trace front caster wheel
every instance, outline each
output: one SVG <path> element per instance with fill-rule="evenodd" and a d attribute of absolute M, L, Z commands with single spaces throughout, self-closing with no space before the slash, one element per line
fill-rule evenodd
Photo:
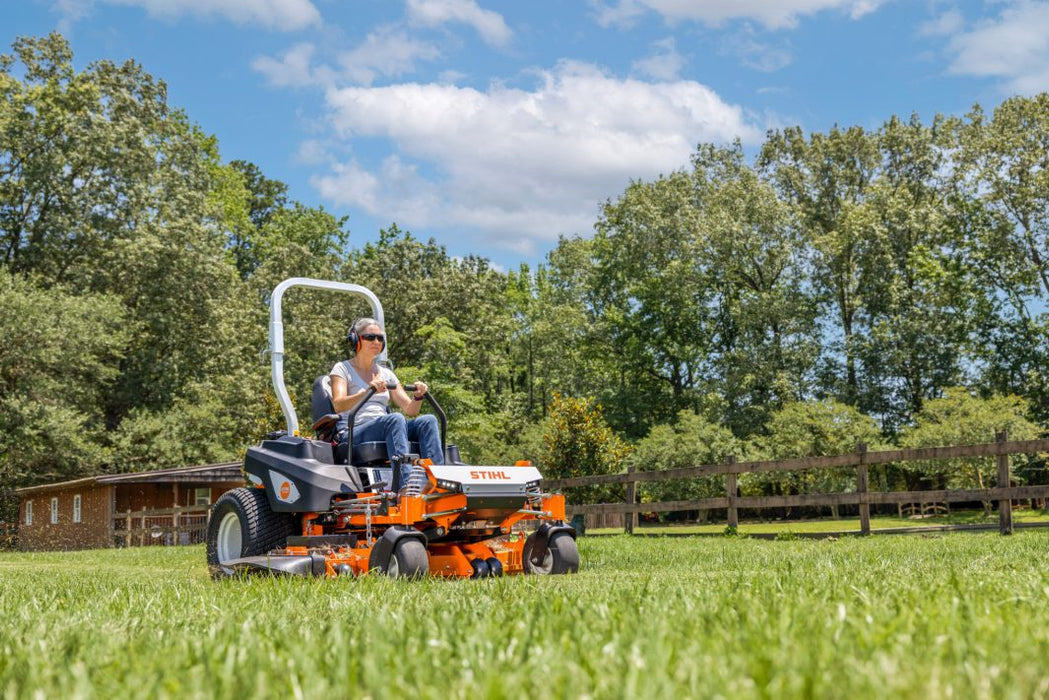
<path fill-rule="evenodd" d="M 403 538 L 398 541 L 392 554 L 385 573 L 391 578 L 422 578 L 429 574 L 429 565 L 428 554 L 422 542 L 413 538 Z"/>
<path fill-rule="evenodd" d="M 574 573 L 578 571 L 580 559 L 578 549 L 574 538 L 566 532 L 557 532 L 550 538 L 546 554 L 540 563 L 532 562 L 532 551 L 535 544 L 535 534 L 530 535 L 526 540 L 523 550 L 524 569 L 528 573 L 542 575 Z"/>

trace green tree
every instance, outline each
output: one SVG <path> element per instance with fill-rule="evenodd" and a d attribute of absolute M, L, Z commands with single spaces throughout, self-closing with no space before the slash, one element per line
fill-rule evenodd
<path fill-rule="evenodd" d="M 637 443 L 627 459 L 627 464 L 639 471 L 654 471 L 723 463 L 728 455 L 739 455 L 741 445 L 729 429 L 712 423 L 702 416 L 688 411 L 678 413 L 676 423 L 654 426 L 647 436 Z M 648 482 L 644 482 L 640 488 L 642 502 L 652 502 L 686 500 L 725 496 L 725 477 L 718 476 Z M 699 520 L 705 520 L 705 514 L 701 510 Z"/>
<path fill-rule="evenodd" d="M 247 278 L 261 263 L 260 252 L 255 250 L 261 233 L 274 218 L 286 208 L 288 187 L 285 183 L 265 177 L 260 168 L 251 162 L 240 160 L 233 160 L 227 167 L 236 175 L 242 189 L 238 199 L 239 221 L 247 223 L 230 230 L 229 246 L 234 259 L 234 263 L 242 278 Z"/>
<path fill-rule="evenodd" d="M 976 353 L 983 369 L 981 380 L 985 391 L 1008 394 L 1018 393 L 1029 397 L 1033 414 L 1043 421 L 1049 418 L 1049 379 L 1043 370 L 1049 360 L 1049 320 L 1040 311 L 1049 292 L 1049 218 L 1047 186 L 1049 182 L 1049 140 L 1044 132 L 1049 121 L 1049 94 L 1044 93 L 1031 97 L 1013 97 L 998 105 L 990 119 L 977 104 L 964 122 L 956 123 L 958 138 L 954 183 L 954 220 L 963 237 L 968 262 L 978 273 L 980 282 L 994 292 L 995 309 L 985 316 Z"/>
<path fill-rule="evenodd" d="M 966 174 L 973 179 L 974 193 L 990 216 L 994 235 L 1005 235 L 1002 253 L 1021 257 L 1010 261 L 1002 270 L 1010 273 L 1005 278 L 1012 284 L 1037 285 L 1041 296 L 1049 295 L 1049 147 L 1049 92 L 1031 97 L 1014 97 L 1006 100 L 995 109 L 991 119 L 987 120 L 979 105 L 974 107 L 962 132 L 963 157 L 967 167 Z"/>
<path fill-rule="evenodd" d="M 755 439 L 751 447 L 751 455 L 759 459 L 778 460 L 817 456 L 831 456 L 854 452 L 859 444 L 867 445 L 869 449 L 876 449 L 882 438 L 880 429 L 875 421 L 855 408 L 833 400 L 790 402 L 773 414 L 766 429 L 768 433 Z M 745 492 L 783 494 L 844 492 L 855 489 L 855 469 L 850 468 L 753 473 L 743 475 L 740 486 Z M 884 490 L 888 487 L 888 481 L 885 469 L 875 469 L 871 479 Z M 838 517 L 837 507 L 832 507 L 833 517 Z"/>
<path fill-rule="evenodd" d="M 858 318 L 865 331 L 857 344 L 857 355 L 862 361 L 860 409 L 882 418 L 884 427 L 890 434 L 920 410 L 925 400 L 938 394 L 941 389 L 963 381 L 963 365 L 975 330 L 989 308 L 986 291 L 973 278 L 962 251 L 963 242 L 948 218 L 948 189 L 943 173 L 948 172 L 953 129 L 939 117 L 928 127 L 915 115 L 907 123 L 893 117 L 875 135 L 884 160 L 877 179 L 870 187 L 862 221 L 856 223 L 867 243 L 860 265 L 864 304 Z"/>
<path fill-rule="evenodd" d="M 817 305 L 812 297 L 809 271 L 797 220 L 792 209 L 777 198 L 772 186 L 760 180 L 757 173 L 746 165 L 740 144 L 730 149 L 701 146 L 694 156 L 692 176 L 700 218 L 700 244 L 717 298 L 713 350 L 717 359 L 715 389 L 723 398 L 722 419 L 739 435 L 760 431 L 772 410 L 788 401 L 797 400 L 813 391 L 814 370 L 819 351 L 819 331 L 816 321 Z"/>
<path fill-rule="evenodd" d="M 594 267 L 587 305 L 596 328 L 594 349 L 612 363 L 612 377 L 604 396 L 615 424 L 629 435 L 644 435 L 652 425 L 668 419 L 684 408 L 698 409 L 704 380 L 713 374 L 712 362 L 714 291 L 710 271 L 700 250 L 699 213 L 693 198 L 693 181 L 687 173 L 679 172 L 663 177 L 652 183 L 633 182 L 618 200 L 605 204 L 592 245 Z"/>
<path fill-rule="evenodd" d="M 1024 440 L 1036 438 L 1044 431 L 1026 418 L 1028 407 L 1026 400 L 1016 396 L 995 396 L 979 398 L 962 388 L 950 388 L 940 398 L 928 401 L 916 417 L 914 425 L 902 432 L 900 443 L 906 447 L 946 446 L 985 443 L 993 441 L 996 433 L 1003 430 L 1007 432 L 1010 440 Z M 935 482 L 938 487 L 966 489 L 988 487 L 993 483 L 996 473 L 996 462 L 990 458 L 960 458 L 931 462 L 910 462 L 905 466 Z M 990 503 L 985 503 L 985 509 L 990 511 Z"/>
<path fill-rule="evenodd" d="M 574 393 L 596 396 L 606 392 L 609 383 L 604 373 L 607 367 L 584 300 L 585 283 L 579 281 L 593 269 L 589 253 L 590 240 L 562 238 L 556 248 L 548 254 L 547 264 L 539 265 L 534 273 L 525 265 L 507 274 L 506 303 L 512 322 L 509 340 L 508 370 L 511 390 L 524 395 L 529 415 L 536 418 L 544 417 L 552 392 L 571 388 Z"/>
<path fill-rule="evenodd" d="M 834 128 L 826 135 L 813 132 L 807 140 L 800 126 L 770 133 L 758 158 L 758 168 L 769 174 L 781 197 L 798 210 L 807 246 L 812 252 L 814 264 L 813 281 L 822 303 L 832 311 L 833 330 L 829 337 L 841 338 L 827 345 L 843 368 L 843 378 L 832 360 L 825 380 L 833 394 L 850 404 L 858 402 L 860 380 L 856 348 L 857 318 L 863 303 L 862 267 L 859 263 L 865 240 L 856 220 L 864 221 L 857 212 L 868 198 L 868 190 L 880 164 L 880 155 L 875 140 L 862 127 Z"/>
<path fill-rule="evenodd" d="M 103 469 L 109 454 L 106 444 L 105 398 L 117 378 L 123 351 L 134 330 L 118 298 L 96 294 L 75 294 L 60 286 L 45 287 L 0 268 L 0 351 L 0 478 L 8 487 L 26 486 L 40 481 L 68 479 L 94 474 Z"/>
<path fill-rule="evenodd" d="M 593 399 L 568 397 L 554 393 L 546 417 L 542 424 L 542 445 L 537 464 L 546 478 L 567 478 L 616 473 L 625 470 L 625 461 L 630 452 L 630 447 L 614 434 L 604 421 L 602 409 Z M 565 489 L 566 497 L 573 503 L 592 502 L 599 499 L 622 497 L 621 489 L 598 486 L 585 486 Z"/>
<path fill-rule="evenodd" d="M 0 227 L 6 268 L 21 275 L 33 274 L 78 293 L 99 293 L 120 296 L 137 331 L 124 353 L 118 383 L 106 398 L 106 423 L 114 427 L 134 405 L 156 410 L 171 404 L 183 384 L 203 380 L 236 339 L 230 331 L 239 304 L 231 268 L 225 260 L 224 208 L 212 192 L 226 189 L 214 139 L 204 136 L 184 115 L 166 104 L 166 87 L 131 61 L 118 65 L 102 60 L 77 73 L 67 41 L 56 33 L 42 38 L 20 38 L 14 42 L 14 55 L 0 59 Z M 20 62 L 22 79 L 16 77 L 15 59 Z"/>

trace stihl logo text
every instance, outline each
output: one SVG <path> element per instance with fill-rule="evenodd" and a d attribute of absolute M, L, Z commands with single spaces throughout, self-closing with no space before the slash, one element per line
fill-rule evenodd
<path fill-rule="evenodd" d="M 479 479 L 483 480 L 487 479 L 492 480 L 511 480 L 511 477 L 503 471 L 485 471 L 475 470 L 470 472 L 470 477 L 473 479 Z"/>

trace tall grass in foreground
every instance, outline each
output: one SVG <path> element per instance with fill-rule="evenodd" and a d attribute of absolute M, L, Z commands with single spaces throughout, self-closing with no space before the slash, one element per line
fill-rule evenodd
<path fill-rule="evenodd" d="M 794 697 L 1017 698 L 1049 697 L 1049 573 L 1046 568 L 1049 534 L 1038 530 L 1006 538 L 991 534 L 772 542 L 730 538 L 665 539 L 581 538 L 583 569 L 577 576 L 464 581 L 394 582 L 377 577 L 332 581 L 261 578 L 213 583 L 206 576 L 201 547 L 0 555 L 0 684 L 4 697 L 371 697 L 375 698 L 578 697 Z"/>

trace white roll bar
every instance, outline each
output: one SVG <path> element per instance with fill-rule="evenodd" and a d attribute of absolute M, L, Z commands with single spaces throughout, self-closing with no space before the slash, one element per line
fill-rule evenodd
<path fill-rule="evenodd" d="M 353 284 L 297 277 L 286 279 L 275 287 L 270 298 L 269 351 L 271 355 L 271 370 L 273 387 L 286 420 L 288 435 L 298 434 L 298 422 L 296 413 L 285 385 L 283 369 L 284 343 L 281 300 L 285 290 L 295 286 L 302 286 L 357 294 L 366 298 L 372 308 L 372 315 L 385 330 L 385 326 L 382 306 L 375 294 L 363 286 Z M 386 351 L 385 346 L 378 359 L 382 362 L 386 362 Z"/>

